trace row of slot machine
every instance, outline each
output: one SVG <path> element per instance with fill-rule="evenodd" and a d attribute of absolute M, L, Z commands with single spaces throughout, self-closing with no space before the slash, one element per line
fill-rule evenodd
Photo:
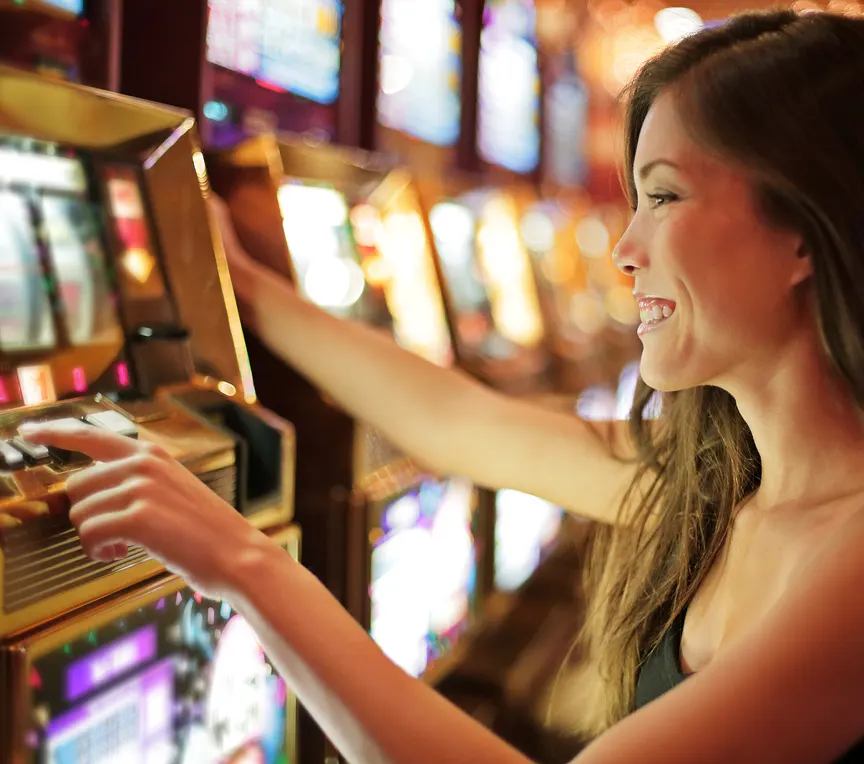
<path fill-rule="evenodd" d="M 292 281 L 305 298 L 336 315 L 391 331 L 397 343 L 440 366 L 458 365 L 508 393 L 545 397 L 563 391 L 582 416 L 601 418 L 623 412 L 635 383 L 622 293 L 630 293 L 601 256 L 620 221 L 613 207 L 565 215 L 560 204 L 541 200 L 528 183 L 425 180 L 409 169 L 413 151 L 441 157 L 435 138 L 454 130 L 417 117 L 423 103 L 392 81 L 399 49 L 392 29 L 414 23 L 402 7 L 381 21 L 381 44 L 397 45 L 395 51 L 379 53 L 390 68 L 379 131 L 403 156 L 336 146 L 352 116 L 368 106 L 369 12 L 337 0 L 0 0 L 0 764 L 141 762 L 335 762 L 335 753 L 299 708 L 249 628 L 226 602 L 209 602 L 138 550 L 113 565 L 89 561 L 68 521 L 64 481 L 84 465 L 77 456 L 34 447 L 16 434 L 26 420 L 74 418 L 161 445 L 254 524 L 303 561 L 366 627 L 390 658 L 433 685 L 457 659 L 485 598 L 517 590 L 554 546 L 564 513 L 553 505 L 509 490 L 486 492 L 459 477 L 424 472 L 365 423 L 352 420 L 242 328 L 218 231 L 209 217 L 205 198 L 212 188 L 227 201 L 238 235 L 249 253 Z M 451 102 L 456 39 L 452 7 L 440 39 L 448 55 L 430 52 L 413 74 L 427 94 L 442 88 L 435 62 L 445 62 Z M 512 148 L 512 136 L 499 135 L 483 144 Z M 400 130 L 400 113 L 417 124 Z M 589 257 L 573 256 L 575 242 Z"/>

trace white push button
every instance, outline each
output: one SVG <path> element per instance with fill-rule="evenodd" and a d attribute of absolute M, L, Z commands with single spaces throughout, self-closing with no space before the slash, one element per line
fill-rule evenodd
<path fill-rule="evenodd" d="M 0 465 L 13 470 L 24 467 L 24 457 L 20 452 L 7 442 L 0 441 Z"/>
<path fill-rule="evenodd" d="M 43 445 L 31 443 L 25 439 L 19 436 L 12 440 L 12 444 L 18 451 L 22 453 L 28 462 L 34 465 L 44 463 L 50 459 L 50 453 L 47 447 Z"/>
<path fill-rule="evenodd" d="M 88 415 L 84 417 L 84 421 L 92 425 L 100 428 L 109 430 L 117 434 L 134 439 L 138 439 L 138 429 L 136 424 L 123 415 L 115 411 L 109 410 Z"/>

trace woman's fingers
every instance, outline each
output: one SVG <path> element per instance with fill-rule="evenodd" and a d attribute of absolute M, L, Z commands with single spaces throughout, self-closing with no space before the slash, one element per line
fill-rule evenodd
<path fill-rule="evenodd" d="M 116 558 L 107 555 L 121 549 L 126 549 L 129 541 L 135 541 L 134 536 L 135 512 L 129 509 L 115 509 L 108 505 L 104 505 L 101 511 L 94 511 L 77 526 L 82 545 L 86 554 L 94 559 L 102 561 L 108 561 Z"/>
<path fill-rule="evenodd" d="M 90 495 L 117 487 L 128 475 L 129 469 L 125 459 L 118 462 L 100 462 L 72 474 L 66 479 L 66 493 L 71 504 L 73 505 L 84 500 Z"/>
<path fill-rule="evenodd" d="M 20 434 L 30 441 L 41 445 L 50 446 L 85 454 L 96 461 L 109 462 L 129 457 L 139 452 L 143 446 L 137 441 L 104 429 L 73 420 L 62 420 L 51 422 L 28 422 L 19 428 Z"/>

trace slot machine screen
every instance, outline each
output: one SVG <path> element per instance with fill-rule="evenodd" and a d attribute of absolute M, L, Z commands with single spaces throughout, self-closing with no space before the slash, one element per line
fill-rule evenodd
<path fill-rule="evenodd" d="M 381 11 L 380 52 L 379 56 L 380 80 L 378 99 L 378 119 L 382 125 L 439 146 L 454 146 L 459 139 L 461 112 L 461 72 L 462 32 L 454 0 L 383 0 Z"/>
<path fill-rule="evenodd" d="M 100 206 L 88 170 L 88 159 L 80 153 L 51 143 L 0 136 L 0 331 L 0 356 L 16 370 L 17 382 L 7 378 L 0 391 L 0 404 L 18 402 L 33 405 L 54 401 L 54 397 L 85 393 L 97 382 L 101 392 L 109 392 L 122 383 L 102 377 L 126 368 L 122 355 L 123 336 L 118 313 L 113 271 L 110 265 Z M 93 357 L 88 348 L 114 348 L 101 366 L 85 365 L 84 357 Z M 81 362 L 52 367 L 55 353 L 82 352 Z M 55 379 L 54 373 L 66 375 Z"/>
<path fill-rule="evenodd" d="M 258 0 L 254 2 L 239 2 L 235 0 L 209 0 L 209 23 L 207 35 L 207 58 L 209 62 L 252 78 L 260 82 L 295 94 L 321 104 L 333 104 L 339 96 L 343 5 L 339 0 Z"/>
<path fill-rule="evenodd" d="M 516 349 L 514 344 L 498 332 L 494 319 L 485 276 L 477 259 L 475 245 L 476 221 L 470 210 L 463 205 L 450 202 L 441 202 L 431 209 L 430 221 L 450 299 L 454 309 L 457 334 L 469 354 L 497 358 L 513 357 Z"/>
<path fill-rule="evenodd" d="M 541 91 L 536 34 L 534 0 L 488 0 L 485 4 L 479 66 L 477 148 L 484 161 L 521 174 L 533 172 L 538 166 L 540 159 L 540 105 Z"/>
<path fill-rule="evenodd" d="M 309 184 L 289 179 L 278 190 L 278 199 L 283 220 L 283 226 L 299 290 L 307 300 L 341 317 L 370 319 L 370 295 L 349 217 L 349 205 L 344 195 L 331 186 Z"/>
<path fill-rule="evenodd" d="M 474 493 L 469 482 L 461 480 L 429 480 L 384 504 L 380 526 L 373 531 L 372 569 L 370 593 L 371 601 L 371 635 L 389 658 L 413 676 L 420 676 L 445 652 L 451 647 L 468 626 L 476 589 L 477 555 L 474 533 Z"/>
<path fill-rule="evenodd" d="M 30 207 L 24 196 L 13 192 L 0 192 L 0 292 L 0 350 L 7 352 L 22 352 L 48 349 L 56 344 L 56 335 L 47 287 L 47 279 L 40 264 L 40 254 Z"/>
<path fill-rule="evenodd" d="M 115 620 L 74 637 L 70 641 L 32 661 L 30 671 L 32 727 L 27 737 L 40 762 L 68 763 L 145 762 L 155 764 L 194 764 L 240 762 L 283 764 L 289 761 L 289 690 L 263 651 L 250 625 L 226 603 L 207 599 L 178 583 L 140 606 L 121 604 Z"/>
<path fill-rule="evenodd" d="M 553 548 L 561 527 L 564 511 L 548 501 L 510 489 L 498 491 L 496 495 L 495 548 L 495 588 L 501 591 L 512 591 L 518 589 L 533 573 Z"/>
<path fill-rule="evenodd" d="M 81 15 L 84 10 L 84 4 L 85 0 L 42 0 L 43 4 L 51 6 L 76 15 Z"/>

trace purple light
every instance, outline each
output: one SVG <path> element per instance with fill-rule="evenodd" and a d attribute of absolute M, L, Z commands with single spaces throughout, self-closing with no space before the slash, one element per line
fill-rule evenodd
<path fill-rule="evenodd" d="M 83 393 L 87 391 L 87 381 L 85 371 L 82 367 L 75 367 L 72 372 L 74 390 L 79 393 Z"/>
<path fill-rule="evenodd" d="M 122 387 L 128 387 L 131 381 L 128 366 L 125 362 L 121 362 L 116 365 L 116 377 L 118 384 Z"/>
<path fill-rule="evenodd" d="M 71 664 L 66 673 L 66 701 L 71 702 L 125 673 L 133 668 L 154 658 L 157 651 L 157 634 L 155 626 L 147 626 L 94 652 L 86 657 Z"/>

